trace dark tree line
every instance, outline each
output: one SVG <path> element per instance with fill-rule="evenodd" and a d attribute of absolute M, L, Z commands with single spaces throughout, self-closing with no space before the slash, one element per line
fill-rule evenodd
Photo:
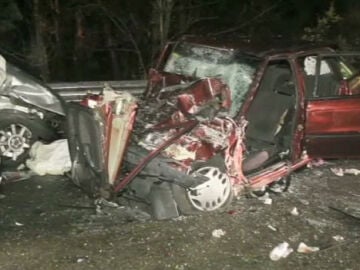
<path fill-rule="evenodd" d="M 132 0 L 0 0 L 0 49 L 2 54 L 16 62 L 26 66 L 46 80 L 58 81 L 129 79 L 144 78 L 158 51 L 170 39 L 175 39 L 184 34 L 197 34 L 238 39 L 245 38 L 267 43 L 271 39 L 280 37 L 297 41 L 303 39 L 315 42 L 335 42 L 346 48 L 356 48 L 360 41 L 360 18 L 358 14 L 360 10 L 360 3 L 355 0 L 340 1 L 318 0 L 306 1 L 300 0 Z"/>

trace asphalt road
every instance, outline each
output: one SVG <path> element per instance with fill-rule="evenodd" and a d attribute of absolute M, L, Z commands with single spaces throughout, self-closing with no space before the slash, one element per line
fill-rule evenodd
<path fill-rule="evenodd" d="M 273 203 L 269 205 L 256 198 L 242 196 L 237 200 L 224 212 L 206 213 L 196 216 L 181 217 L 175 220 L 159 221 L 152 220 L 140 204 L 120 199 L 120 206 L 115 206 L 101 204 L 97 205 L 65 177 L 35 177 L 20 182 L 8 184 L 2 187 L 0 203 L 0 233 L 1 237 L 0 254 L 0 269 L 175 269 L 358 269 L 360 264 L 359 248 L 360 226 L 360 176 L 352 175 L 337 176 L 329 169 L 334 168 L 360 168 L 358 161 L 339 161 L 310 169 L 306 169 L 294 174 L 289 191 L 280 195 L 270 194 Z M 275 261 L 270 260 L 269 255 L 270 251 L 279 244 L 286 241 L 294 251 L 285 258 Z M 316 252 L 305 254 L 295 251 L 301 242 L 320 249 Z M 299 215 L 290 214 L 296 208 Z M 217 233 L 218 237 L 212 235 Z"/>

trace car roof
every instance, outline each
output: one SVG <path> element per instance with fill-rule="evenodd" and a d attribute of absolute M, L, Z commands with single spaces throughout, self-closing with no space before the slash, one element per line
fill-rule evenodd
<path fill-rule="evenodd" d="M 290 41 L 286 41 L 278 39 L 275 39 L 264 42 L 253 42 L 248 39 L 223 39 L 211 37 L 195 36 L 183 36 L 178 42 L 185 42 L 189 43 L 198 44 L 204 46 L 226 49 L 231 50 L 238 51 L 244 54 L 255 56 L 261 58 L 277 55 L 292 56 L 290 55 L 315 54 L 320 53 L 333 52 L 336 46 L 330 45 L 318 45 L 308 42 L 300 41 L 295 43 Z"/>

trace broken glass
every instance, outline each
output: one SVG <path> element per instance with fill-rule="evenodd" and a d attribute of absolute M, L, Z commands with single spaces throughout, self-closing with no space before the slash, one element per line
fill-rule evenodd
<path fill-rule="evenodd" d="M 223 79 L 225 83 L 229 86 L 231 92 L 232 104 L 230 111 L 230 116 L 234 117 L 238 111 L 246 93 L 248 90 L 259 62 L 256 58 L 244 55 L 237 55 L 234 50 L 228 49 L 215 48 L 187 43 L 179 43 L 174 49 L 165 65 L 164 70 L 166 72 L 197 78 L 216 77 Z"/>

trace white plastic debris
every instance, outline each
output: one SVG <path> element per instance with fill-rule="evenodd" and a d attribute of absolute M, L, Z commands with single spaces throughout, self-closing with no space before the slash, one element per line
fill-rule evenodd
<path fill-rule="evenodd" d="M 124 206 L 120 206 L 119 204 L 115 202 L 109 201 L 103 198 L 99 198 L 100 199 L 96 199 L 94 202 L 95 205 L 110 207 L 115 208 L 125 208 Z"/>
<path fill-rule="evenodd" d="M 297 252 L 302 253 L 311 253 L 319 251 L 321 249 L 318 247 L 314 247 L 306 245 L 306 244 L 302 242 L 298 245 Z"/>
<path fill-rule="evenodd" d="M 273 204 L 272 203 L 272 199 L 270 198 L 268 198 L 264 200 L 264 204 L 269 205 Z"/>
<path fill-rule="evenodd" d="M 295 216 L 299 216 L 299 212 L 297 208 L 295 207 L 294 207 L 291 212 L 291 215 Z"/>
<path fill-rule="evenodd" d="M 226 234 L 226 232 L 221 229 L 216 229 L 212 231 L 212 236 L 216 238 L 220 238 Z"/>
<path fill-rule="evenodd" d="M 330 168 L 331 172 L 340 177 L 344 176 L 344 172 L 342 168 Z"/>
<path fill-rule="evenodd" d="M 275 232 L 277 231 L 277 228 L 269 224 L 266 226 L 271 230 Z"/>
<path fill-rule="evenodd" d="M 34 172 L 39 175 L 43 175 L 47 174 L 54 175 L 61 175 L 70 170 L 71 168 L 71 161 L 68 147 L 68 143 L 66 139 L 62 139 L 53 142 L 49 144 L 44 144 L 41 142 L 35 142 L 30 151 L 30 159 L 26 160 L 26 165 Z"/>
<path fill-rule="evenodd" d="M 85 261 L 85 259 L 83 258 L 78 258 L 77 261 L 77 263 L 81 263 Z"/>
<path fill-rule="evenodd" d="M 344 176 L 345 174 L 356 175 L 354 176 L 360 175 L 360 170 L 358 169 L 352 168 L 348 169 L 338 168 L 330 168 L 331 171 L 336 175 L 340 177 Z"/>
<path fill-rule="evenodd" d="M 15 220 L 15 225 L 18 226 L 23 226 L 25 225 L 19 222 L 16 222 Z"/>
<path fill-rule="evenodd" d="M 270 252 L 269 256 L 272 261 L 277 261 L 283 258 L 285 258 L 290 254 L 294 251 L 293 250 L 289 245 L 287 242 L 283 242 L 277 246 Z"/>
<path fill-rule="evenodd" d="M 356 176 L 360 174 L 360 170 L 353 168 L 349 168 L 351 169 L 345 169 L 344 172 L 346 174 L 351 174 Z"/>
<path fill-rule="evenodd" d="M 344 237 L 340 235 L 336 235 L 332 237 L 334 240 L 340 242 L 340 241 L 344 241 Z"/>
<path fill-rule="evenodd" d="M 272 203 L 272 198 L 270 198 L 270 196 L 268 192 L 267 192 L 262 196 L 258 198 L 258 199 L 263 202 L 263 203 L 267 205 L 271 205 Z"/>

